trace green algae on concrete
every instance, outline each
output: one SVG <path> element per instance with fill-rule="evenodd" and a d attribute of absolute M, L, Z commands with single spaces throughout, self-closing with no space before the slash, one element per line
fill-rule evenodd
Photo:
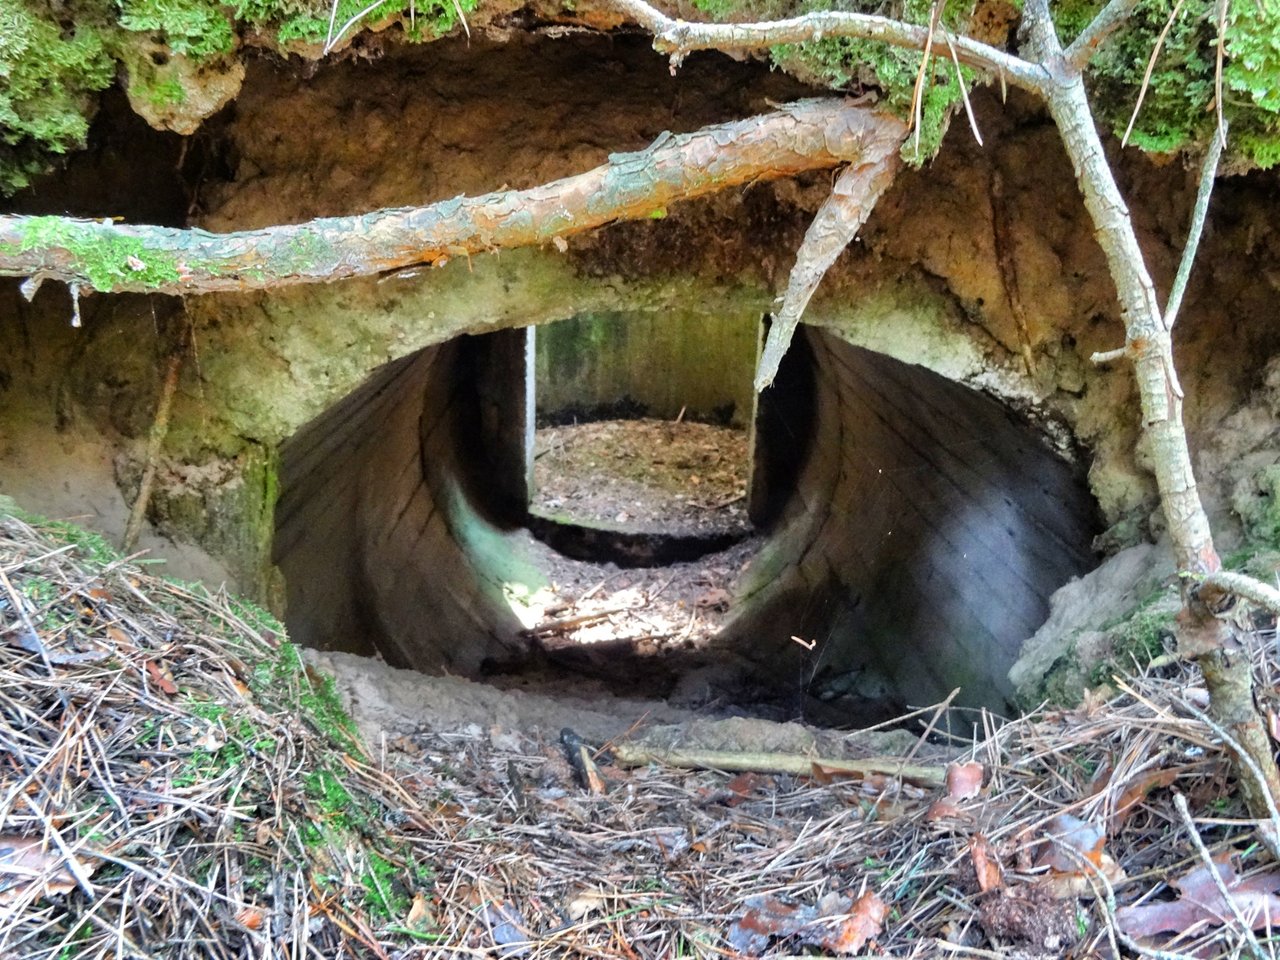
<path fill-rule="evenodd" d="M 538 407 L 542 416 L 579 411 L 589 416 L 596 410 L 632 407 L 659 419 L 674 419 L 683 412 L 691 419 L 721 422 L 741 427 L 750 423 L 754 406 L 752 383 L 761 315 L 757 310 L 728 309 L 707 314 L 678 310 L 633 314 L 625 312 L 586 314 L 538 329 L 536 338 Z"/>

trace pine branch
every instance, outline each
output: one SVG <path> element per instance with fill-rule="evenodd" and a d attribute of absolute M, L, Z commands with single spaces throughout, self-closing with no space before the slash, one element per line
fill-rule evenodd
<path fill-rule="evenodd" d="M 588 172 L 526 190 L 456 198 L 417 208 L 401 208 L 228 234 L 67 218 L 0 216 L 0 275 L 31 277 L 30 286 L 51 278 L 76 288 L 181 294 L 251 290 L 364 276 L 505 248 L 546 243 L 618 220 L 644 219 L 671 203 L 709 194 L 740 184 L 834 166 L 898 148 L 904 135 L 901 121 L 843 100 L 803 100 L 768 114 L 679 135 L 664 134 L 646 151 L 610 155 L 609 162 Z"/>

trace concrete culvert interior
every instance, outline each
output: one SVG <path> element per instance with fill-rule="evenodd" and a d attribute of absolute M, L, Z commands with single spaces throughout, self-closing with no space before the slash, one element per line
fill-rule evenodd
<path fill-rule="evenodd" d="M 762 541 L 740 580 L 726 623 L 709 644 L 695 651 L 674 646 L 644 655 L 616 645 L 592 658 L 541 656 L 509 602 L 512 585 L 537 581 L 536 563 L 519 539 L 528 521 L 529 341 L 523 329 L 455 339 L 388 364 L 283 444 L 274 557 L 287 582 L 287 626 L 298 641 L 319 648 L 380 655 L 395 666 L 474 677 L 534 670 L 597 674 L 630 694 L 675 697 L 687 705 L 724 705 L 769 715 L 805 716 L 834 726 L 883 719 L 908 704 L 935 703 L 959 686 L 958 704 L 1008 711 L 1012 692 L 1006 675 L 1022 643 L 1047 617 L 1049 594 L 1093 565 L 1090 543 L 1097 530 L 1096 507 L 1079 470 L 1048 448 L 1041 433 L 992 399 L 930 371 L 849 344 L 815 328 L 805 328 L 756 413 L 749 513 Z"/>

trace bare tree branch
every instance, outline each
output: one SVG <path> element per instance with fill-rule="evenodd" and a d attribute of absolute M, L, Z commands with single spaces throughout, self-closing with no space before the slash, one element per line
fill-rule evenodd
<path fill-rule="evenodd" d="M 1238 783 L 1253 816 L 1264 818 L 1280 796 L 1280 777 L 1268 737 L 1253 702 L 1250 658 L 1229 653 L 1230 628 L 1212 615 L 1207 591 L 1191 589 L 1196 580 L 1218 576 L 1221 565 L 1196 483 L 1183 420 L 1182 397 L 1173 360 L 1171 333 L 1160 308 L 1127 207 L 1108 164 L 1089 106 L 1080 69 L 1065 60 L 1050 17 L 1047 0 L 1025 0 L 1024 24 L 1030 56 L 1047 67 L 1053 79 L 1047 86 L 1046 103 L 1062 137 L 1117 290 L 1126 332 L 1126 354 L 1133 360 L 1147 440 L 1178 569 L 1185 575 L 1177 633 L 1180 652 L 1196 660 L 1205 678 L 1214 715 L 1242 746 L 1237 760 L 1260 773 L 1257 780 L 1242 773 Z M 1268 837 L 1273 849 L 1280 855 L 1279 838 Z"/>
<path fill-rule="evenodd" d="M 1202 594 L 1210 592 L 1233 595 L 1243 598 L 1272 613 L 1280 616 L 1280 590 L 1267 584 L 1241 573 L 1220 570 L 1205 577 L 1198 588 Z M 1211 603 L 1217 602 L 1210 598 Z"/>
<path fill-rule="evenodd" d="M 1188 234 L 1177 273 L 1170 292 L 1164 315 L 1165 330 L 1171 330 L 1177 317 L 1198 249 L 1206 219 L 1208 207 L 1225 141 L 1226 129 L 1224 120 L 1220 136 L 1217 130 L 1212 138 L 1203 166 Z"/>
<path fill-rule="evenodd" d="M 364 276 L 501 248 L 544 243 L 619 220 L 647 218 L 669 204 L 744 183 L 826 168 L 899 149 L 904 133 L 900 120 L 839 100 L 805 100 L 768 114 L 681 135 L 665 134 L 643 152 L 610 155 L 608 163 L 586 173 L 525 190 L 457 198 L 418 208 L 402 208 L 230 234 L 61 218 L 0 217 L 0 274 L 58 280 L 90 289 L 172 293 L 240 291 Z"/>
<path fill-rule="evenodd" d="M 1067 62 L 1077 69 L 1083 69 L 1102 45 L 1117 29 L 1123 25 L 1137 5 L 1138 0 L 1111 0 L 1094 19 L 1068 47 L 1064 55 Z"/>
<path fill-rule="evenodd" d="M 860 163 L 851 165 L 842 172 L 829 196 L 815 216 L 798 251 L 781 307 L 769 331 L 756 373 L 755 388 L 759 392 L 771 384 L 805 308 L 826 272 L 864 224 L 879 198 L 893 181 L 901 164 L 898 144 L 882 140 L 878 154 L 868 152 Z"/>
<path fill-rule="evenodd" d="M 782 43 L 797 43 L 831 37 L 851 37 L 872 40 L 907 49 L 925 50 L 929 42 L 929 28 L 874 15 L 834 11 L 823 11 L 778 21 L 744 24 L 709 24 L 673 19 L 641 0 L 607 0 L 653 34 L 655 50 L 673 55 L 677 61 L 689 52 L 702 49 L 733 50 L 756 50 Z M 964 64 L 994 74 L 1026 90 L 1041 93 L 1048 78 L 1044 68 L 991 46 L 965 37 L 956 37 L 957 58 Z"/>

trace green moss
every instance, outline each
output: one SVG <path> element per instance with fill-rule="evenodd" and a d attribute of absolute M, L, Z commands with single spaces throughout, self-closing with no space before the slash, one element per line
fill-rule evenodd
<path fill-rule="evenodd" d="M 714 20 L 721 21 L 729 20 L 740 5 L 732 0 L 693 0 L 693 7 L 706 14 Z"/>
<path fill-rule="evenodd" d="M 162 34 L 166 45 L 174 53 L 197 59 L 228 53 L 235 48 L 236 38 L 231 22 L 220 6 L 201 0 L 120 0 L 121 10 L 119 24 L 125 31 Z"/>
<path fill-rule="evenodd" d="M 358 734 L 354 722 L 344 709 L 332 678 L 307 668 L 296 645 L 284 640 L 279 646 L 274 659 L 262 661 L 254 666 L 249 687 L 262 702 L 277 704 L 287 700 L 289 706 L 299 710 L 306 721 L 318 734 L 350 751 L 359 752 Z M 259 611 L 264 618 L 270 615 Z"/>
<path fill-rule="evenodd" d="M 1065 44 L 1074 40 L 1093 19 L 1104 5 L 1100 0 L 1056 0 L 1050 8 L 1059 39 Z"/>
<path fill-rule="evenodd" d="M 771 48 L 771 58 L 780 68 L 837 89 L 859 90 L 869 85 L 881 89 L 882 105 L 903 119 L 910 118 L 923 53 L 865 40 L 846 38 L 833 38 Z M 919 131 L 903 147 L 903 157 L 910 163 L 921 164 L 937 152 L 954 107 L 961 102 L 962 92 L 955 68 L 944 52 L 934 51 L 926 71 L 922 94 Z M 927 24 L 933 7 L 930 0 L 906 0 L 897 14 L 909 23 Z M 943 16 L 949 30 L 962 31 L 970 9 L 967 5 L 954 5 Z M 833 7 L 827 0 L 805 0 L 794 12 L 801 13 Z M 963 67 L 964 85 L 972 87 L 976 74 Z M 862 12 L 879 12 L 878 6 Z"/>
<path fill-rule="evenodd" d="M 22 251 L 31 250 L 64 249 L 74 258 L 73 268 L 84 275 L 94 289 L 107 293 L 123 282 L 155 287 L 178 279 L 177 259 L 170 253 L 150 249 L 140 238 L 123 234 L 96 223 L 69 221 L 54 217 L 36 217 L 26 221 L 18 248 Z"/>
<path fill-rule="evenodd" d="M 1233 504 L 1244 525 L 1249 541 L 1272 549 L 1280 548 L 1280 465 L 1272 465 L 1257 471 L 1253 477 L 1251 496 L 1235 496 Z"/>
<path fill-rule="evenodd" d="M 1151 78 L 1147 95 L 1131 136 L 1131 143 L 1149 152 L 1163 152 L 1198 147 L 1206 142 L 1215 128 L 1216 25 L 1213 0 L 1188 0 L 1169 31 Z M 1252 0 L 1232 0 L 1225 47 L 1224 110 L 1233 127 L 1229 152 L 1238 161 L 1266 168 L 1280 160 L 1280 24 L 1275 17 L 1258 16 Z M 1137 6 L 1127 27 L 1105 46 L 1090 68 L 1095 108 L 1101 120 L 1122 134 L 1129 121 L 1155 41 L 1168 23 L 1173 4 L 1170 0 L 1155 0 Z"/>
<path fill-rule="evenodd" d="M 237 20 L 260 25 L 274 24 L 277 40 L 283 44 L 301 42 L 309 44 L 324 43 L 330 36 L 331 22 L 334 35 L 354 19 L 344 36 L 389 19 L 400 19 L 408 39 L 416 41 L 434 39 L 452 29 L 458 22 L 458 9 L 466 14 L 476 9 L 479 0 L 459 0 L 456 6 L 452 0 L 427 0 L 413 5 L 412 13 L 407 13 L 407 5 L 399 0 L 388 0 L 369 9 L 369 4 L 363 0 L 338 0 L 336 12 L 331 4 L 293 0 L 240 0 L 234 5 Z"/>
<path fill-rule="evenodd" d="M 186 99 L 186 92 L 179 81 L 172 76 L 159 79 L 150 85 L 147 91 L 147 96 L 152 105 L 158 107 L 175 106 L 183 104 Z"/>
<path fill-rule="evenodd" d="M 27 185 L 31 177 L 47 167 L 51 155 L 59 155 L 83 146 L 95 100 L 94 95 L 113 81 L 115 68 L 104 42 L 104 34 L 92 12 L 61 23 L 46 6 L 22 0 L 0 0 L 0 193 L 8 194 Z"/>

